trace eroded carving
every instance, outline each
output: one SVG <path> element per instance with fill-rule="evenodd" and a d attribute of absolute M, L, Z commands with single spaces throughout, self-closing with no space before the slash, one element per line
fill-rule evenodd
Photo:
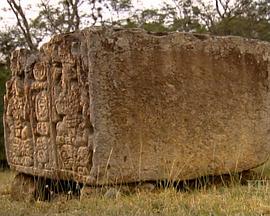
<path fill-rule="evenodd" d="M 19 165 L 28 166 L 33 166 L 33 144 L 31 128 L 29 120 L 29 107 L 27 103 L 28 94 L 25 90 L 25 87 L 23 81 L 20 77 L 15 75 L 7 84 L 7 93 L 5 99 L 6 103 L 6 130 L 10 135 L 6 138 L 11 144 L 9 150 L 10 160 L 14 163 Z"/>
<path fill-rule="evenodd" d="M 37 121 L 41 122 L 45 122 L 48 121 L 49 116 L 48 97 L 46 92 L 44 90 L 36 95 L 35 104 L 36 117 Z"/>
<path fill-rule="evenodd" d="M 59 93 L 53 95 L 53 99 L 55 102 L 55 112 L 59 119 L 56 124 L 56 143 L 58 151 L 59 167 L 78 172 L 78 168 L 79 169 L 84 171 L 79 172 L 84 175 L 89 174 L 90 171 L 88 165 L 92 163 L 90 163 L 91 158 L 89 156 L 90 154 L 88 148 L 88 142 L 90 142 L 89 133 L 89 117 L 89 111 L 85 110 L 89 107 L 89 100 L 87 90 L 88 86 L 85 84 L 86 80 L 83 82 L 79 82 L 79 78 L 75 70 L 77 62 L 75 62 L 74 65 L 64 63 L 61 72 L 61 76 L 59 73 L 60 70 L 54 70 L 55 75 L 55 83 L 57 83 L 61 86 L 55 87 L 55 91 Z M 85 146 L 84 150 L 87 150 L 86 154 L 88 155 L 86 158 L 87 162 L 82 167 L 75 161 L 78 156 L 79 148 L 81 146 Z M 61 80 L 57 80 L 60 76 Z"/>
<path fill-rule="evenodd" d="M 91 125 L 89 121 L 90 117 L 89 108 L 89 89 L 87 77 L 87 71 L 82 69 L 80 55 L 72 55 L 72 44 L 76 43 L 79 47 L 80 42 L 76 41 L 69 45 L 64 43 L 58 47 L 52 46 L 51 59 L 40 55 L 30 56 L 28 62 L 26 54 L 30 54 L 25 50 L 19 50 L 13 53 L 11 68 L 14 75 L 7 84 L 7 93 L 5 98 L 6 114 L 6 134 L 9 145 L 9 149 L 10 163 L 15 166 L 19 165 L 27 168 L 31 167 L 40 170 L 54 170 L 59 169 L 77 173 L 83 176 L 89 175 L 91 166 L 92 154 L 91 146 L 92 138 L 89 133 Z M 52 56 L 62 56 L 62 58 L 55 58 Z M 63 50 L 58 48 L 63 46 Z"/>

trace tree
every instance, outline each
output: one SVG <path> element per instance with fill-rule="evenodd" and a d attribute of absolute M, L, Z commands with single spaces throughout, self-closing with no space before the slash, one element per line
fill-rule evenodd
<path fill-rule="evenodd" d="M 82 26 L 97 25 L 122 25 L 127 23 L 126 20 L 121 17 L 129 17 L 129 12 L 132 8 L 131 0 L 60 0 L 56 1 L 48 0 L 40 0 L 38 6 L 38 15 L 30 19 L 27 19 L 25 12 L 20 0 L 6 0 L 10 8 L 9 8 L 16 18 L 18 28 L 12 27 L 0 32 L 0 52 L 4 57 L 4 59 L 8 60 L 7 55 L 12 52 L 13 49 L 17 47 L 23 47 L 28 48 L 33 51 L 37 50 L 44 38 L 49 37 L 55 34 L 66 33 L 79 30 Z M 109 17 L 103 16 L 103 14 L 112 14 Z"/>
<path fill-rule="evenodd" d="M 56 34 L 75 31 L 79 29 L 81 24 L 82 24 L 81 19 L 87 16 L 85 11 L 83 14 L 79 7 L 88 2 L 87 0 L 59 0 L 58 4 L 53 3 L 49 0 L 41 0 L 38 6 L 39 12 L 37 16 L 31 19 L 27 19 L 24 8 L 22 6 L 20 0 L 7 0 L 7 2 L 10 8 L 9 8 L 16 18 L 17 26 L 11 27 L 1 31 L 0 34 L 0 52 L 3 57 L 8 63 L 9 59 L 9 54 L 17 47 L 22 47 L 27 48 L 33 51 L 37 50 L 44 38 L 49 37 Z"/>
<path fill-rule="evenodd" d="M 83 0 L 62 0 L 57 3 L 59 4 L 52 4 L 50 0 L 41 0 L 39 7 L 40 8 L 39 15 L 35 18 L 33 23 L 35 23 L 35 28 L 43 31 L 46 35 L 50 35 L 68 32 L 76 31 L 80 29 L 81 21 L 82 17 L 86 14 L 81 12 L 80 7 L 87 1 Z"/>
<path fill-rule="evenodd" d="M 232 2 L 234 1 L 226 0 L 224 2 L 221 0 L 216 0 L 216 4 L 215 8 L 216 12 L 216 16 L 215 21 L 209 29 L 212 34 L 221 35 L 235 35 L 244 37 L 261 39 L 270 41 L 270 37 L 269 8 L 270 3 L 266 0 L 257 1 L 251 0 L 243 0 Z"/>
<path fill-rule="evenodd" d="M 204 26 L 201 25 L 200 20 L 198 15 L 199 11 L 199 9 L 195 3 L 191 0 L 171 0 L 170 2 L 168 1 L 164 1 L 164 5 L 162 9 L 161 10 L 163 14 L 164 18 L 164 25 L 167 26 L 168 30 L 170 31 L 191 32 L 203 32 L 205 31 Z"/>
<path fill-rule="evenodd" d="M 24 47 L 25 45 L 25 41 L 23 36 L 17 28 L 11 27 L 7 29 L 4 31 L 0 32 L 0 52 L 2 56 L 2 58 L 0 62 L 5 63 L 8 65 L 9 65 L 9 59 L 11 50 L 15 50 L 18 47 Z"/>
<path fill-rule="evenodd" d="M 165 15 L 158 10 L 156 9 L 144 9 L 146 10 L 137 11 L 133 16 L 128 18 L 126 25 L 124 25 L 124 27 L 129 28 L 134 28 L 134 27 L 138 28 L 142 28 L 146 30 L 147 31 L 157 32 L 161 32 L 168 31 L 168 29 L 165 25 Z"/>
<path fill-rule="evenodd" d="M 37 49 L 37 45 L 33 40 L 32 34 L 31 34 L 30 30 L 30 26 L 28 21 L 26 18 L 25 13 L 22 8 L 20 1 L 21 0 L 15 1 L 17 0 L 7 0 L 8 3 L 11 9 L 16 17 L 17 21 L 17 23 L 24 37 L 26 43 L 30 50 L 35 50 Z"/>
<path fill-rule="evenodd" d="M 243 30 L 247 27 L 246 23 L 247 14 L 253 10 L 253 0 L 241 0 L 237 1 L 229 0 L 215 0 L 213 4 L 206 4 L 203 0 L 199 0 L 198 3 L 200 10 L 198 14 L 200 18 L 204 23 L 207 29 L 211 34 L 222 35 L 238 35 L 239 32 Z M 232 29 L 236 29 L 233 25 L 239 25 L 238 28 L 244 28 L 237 33 Z"/>
<path fill-rule="evenodd" d="M 29 19 L 25 16 L 25 11 L 21 4 L 20 0 L 7 0 L 11 10 L 16 18 L 19 28 L 10 28 L 0 32 L 0 53 L 5 56 L 9 53 L 16 47 L 25 47 L 35 51 L 45 37 L 50 37 L 55 34 L 71 32 L 76 31 L 85 26 L 94 25 L 121 26 L 126 28 L 135 27 L 143 28 L 149 31 L 174 31 L 208 33 L 218 35 L 236 35 L 266 40 L 270 40 L 269 22 L 270 2 L 267 0 L 214 0 L 211 4 L 204 0 L 164 0 L 163 8 L 159 9 L 148 8 L 141 10 L 136 9 L 130 0 L 60 0 L 56 1 L 48 0 L 40 0 L 38 8 L 39 12 L 37 16 Z"/>

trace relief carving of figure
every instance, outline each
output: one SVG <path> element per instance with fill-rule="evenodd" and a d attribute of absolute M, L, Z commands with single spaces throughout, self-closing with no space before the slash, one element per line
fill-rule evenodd
<path fill-rule="evenodd" d="M 36 117 L 38 121 L 44 122 L 48 121 L 49 117 L 48 106 L 48 97 L 46 92 L 44 91 L 43 91 L 38 94 L 37 93 L 35 104 Z"/>
<path fill-rule="evenodd" d="M 9 137 L 10 139 L 12 155 L 11 160 L 14 159 L 13 162 L 16 164 L 27 166 L 33 166 L 33 144 L 31 128 L 27 115 L 28 115 L 26 99 L 28 95 L 25 95 L 23 81 L 16 77 L 10 82 L 13 84 L 7 84 L 11 86 L 10 92 L 8 88 L 7 95 L 11 97 L 7 99 L 6 120 L 10 133 Z"/>
<path fill-rule="evenodd" d="M 91 134 L 90 127 L 89 118 L 89 114 L 88 89 L 83 87 L 78 81 L 76 71 L 74 71 L 75 66 L 68 64 L 63 64 L 62 75 L 57 74 L 57 78 L 61 77 L 61 82 L 59 82 L 60 88 L 55 87 L 55 90 L 58 90 L 58 94 L 55 100 L 55 106 L 57 115 L 62 116 L 61 120 L 57 123 L 56 130 L 56 143 L 58 147 L 60 160 L 59 161 L 60 166 L 66 169 L 71 169 L 78 172 L 81 169 L 81 174 L 85 174 L 89 173 L 89 168 L 86 167 L 92 154 L 89 150 L 89 134 Z M 79 160 L 88 161 L 82 165 L 73 162 Z M 67 159 L 72 156 L 73 160 L 72 161 L 72 165 L 70 167 L 71 159 Z"/>

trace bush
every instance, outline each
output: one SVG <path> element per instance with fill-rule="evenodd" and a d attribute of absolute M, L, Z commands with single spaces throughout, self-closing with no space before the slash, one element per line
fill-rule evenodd
<path fill-rule="evenodd" d="M 3 100 L 5 92 L 5 84 L 8 79 L 10 76 L 10 71 L 4 66 L 0 66 L 0 102 L 0 138 L 0 164 L 2 160 L 3 161 L 6 161 L 5 151 L 4 138 L 3 120 L 3 113 L 4 103 L 3 105 L 4 100 Z"/>

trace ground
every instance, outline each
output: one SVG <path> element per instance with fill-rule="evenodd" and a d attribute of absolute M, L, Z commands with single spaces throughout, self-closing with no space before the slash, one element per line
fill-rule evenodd
<path fill-rule="evenodd" d="M 202 184 L 201 188 L 194 189 L 192 186 L 188 187 L 181 187 L 179 190 L 174 187 L 168 186 L 151 191 L 142 190 L 129 194 L 122 193 L 115 198 L 109 198 L 101 194 L 84 197 L 80 199 L 68 199 L 67 195 L 63 194 L 55 197 L 51 202 L 45 202 L 37 201 L 33 202 L 13 201 L 10 198 L 10 190 L 11 182 L 15 175 L 13 171 L 4 171 L 0 172 L 0 215 L 15 215 L 17 216 L 24 215 L 89 215 L 93 216 L 98 215 L 113 215 L 117 216 L 126 215 L 136 215 L 140 216 L 159 215 L 237 215 L 270 215 L 270 182 L 260 180 L 270 178 L 270 163 L 267 164 L 255 170 L 257 180 L 247 181 L 242 179 L 242 175 L 236 177 L 226 178 L 220 182 L 216 181 L 210 184 Z"/>

